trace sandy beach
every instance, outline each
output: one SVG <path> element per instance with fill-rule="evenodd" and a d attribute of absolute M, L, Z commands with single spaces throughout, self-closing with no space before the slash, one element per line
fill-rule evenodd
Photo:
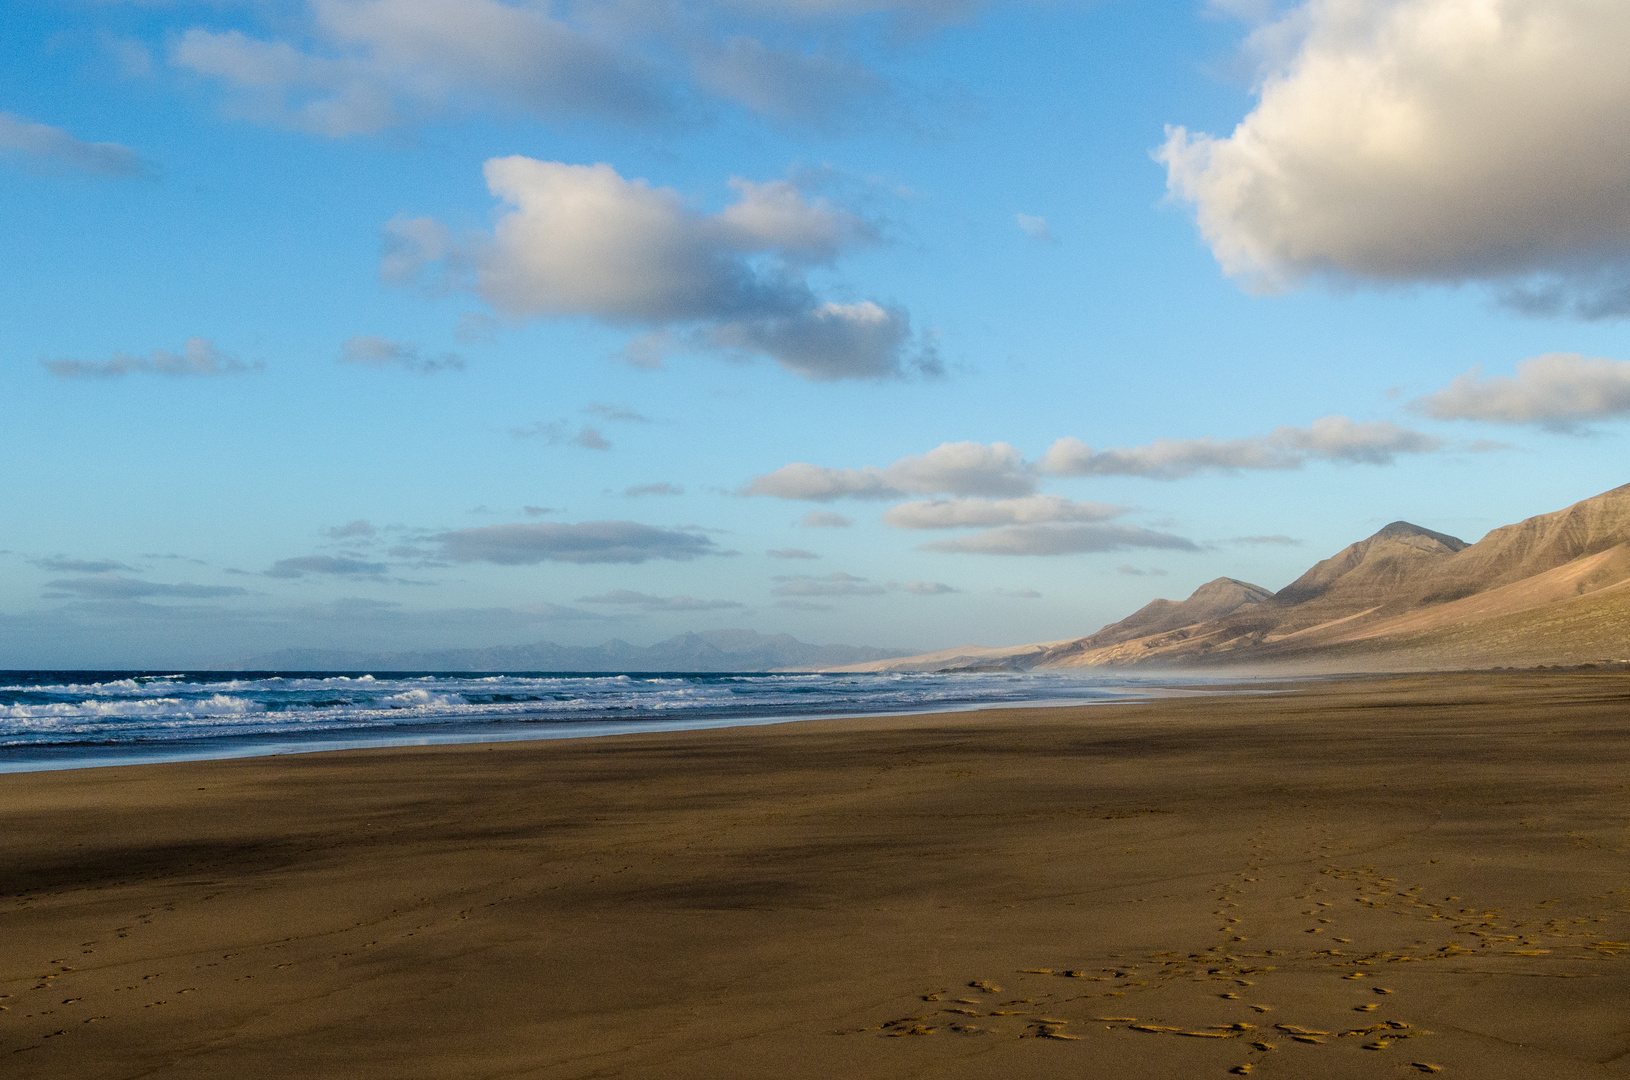
<path fill-rule="evenodd" d="M 1630 678 L 1620 674 L 1541 673 L 1312 682 L 1143 703 L 790 723 L 768 727 L 541 742 L 375 750 L 0 776 L 0 1074 L 19 1077 L 542 1077 L 1306 1077 L 1570 1078 L 1630 1075 Z"/>

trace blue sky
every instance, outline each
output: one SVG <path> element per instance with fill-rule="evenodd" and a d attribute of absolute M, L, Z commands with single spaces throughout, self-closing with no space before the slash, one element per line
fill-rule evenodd
<path fill-rule="evenodd" d="M 8 6 L 0 16 L 0 382 L 6 513 L 0 543 L 0 667 L 203 666 L 290 646 L 378 649 L 656 640 L 684 630 L 739 626 L 805 638 L 921 649 L 1070 638 L 1222 574 L 1279 589 L 1316 560 L 1400 517 L 1466 538 L 1625 483 L 1630 266 L 1630 12 L 1605 0 L 1315 0 L 1302 6 L 1244 2 L 955 3 L 938 0 L 585 0 L 320 0 L 127 3 L 62 0 Z"/>

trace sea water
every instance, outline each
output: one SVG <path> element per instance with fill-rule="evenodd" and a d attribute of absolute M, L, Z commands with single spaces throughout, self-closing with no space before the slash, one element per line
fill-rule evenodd
<path fill-rule="evenodd" d="M 898 714 L 998 705 L 1100 702 L 1139 696 L 1172 683 L 1117 676 L 1014 672 L 818 674 L 770 673 L 723 674 L 124 672 L 0 671 L 0 772 L 282 753 L 353 747 L 568 737 L 765 723 L 822 716 Z"/>

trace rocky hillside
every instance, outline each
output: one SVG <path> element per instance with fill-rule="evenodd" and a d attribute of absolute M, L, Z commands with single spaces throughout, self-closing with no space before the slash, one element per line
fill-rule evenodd
<path fill-rule="evenodd" d="M 1396 522 L 1318 564 L 1277 593 L 1224 614 L 1178 626 L 1136 626 L 1141 613 L 1090 636 L 1035 654 L 1034 667 L 1115 666 L 1202 667 L 1248 665 L 1326 670 L 1398 670 L 1584 663 L 1630 659 L 1630 484 L 1554 512 L 1495 530 L 1474 545 L 1406 522 Z M 1217 584 L 1212 582 L 1175 609 L 1181 609 Z"/>

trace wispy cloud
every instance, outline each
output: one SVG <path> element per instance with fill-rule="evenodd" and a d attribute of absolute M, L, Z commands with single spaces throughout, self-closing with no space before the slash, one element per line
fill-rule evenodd
<path fill-rule="evenodd" d="M 742 490 L 743 495 L 812 501 L 901 499 L 911 495 L 948 495 L 966 498 L 906 504 L 884 514 L 885 522 L 903 528 L 932 528 L 982 524 L 1101 520 L 1121 512 L 1119 508 L 1034 494 L 1041 476 L 1136 476 L 1169 480 L 1205 472 L 1296 469 L 1313 460 L 1387 466 L 1399 455 L 1429 453 L 1444 449 L 1444 440 L 1386 421 L 1358 422 L 1340 415 L 1321 418 L 1304 427 L 1284 425 L 1264 435 L 1241 438 L 1159 439 L 1140 446 L 1094 449 L 1076 437 L 1060 438 L 1033 464 L 1009 443 L 947 442 L 924 454 L 901 458 L 887 466 L 829 467 L 799 461 L 753 478 Z"/>
<path fill-rule="evenodd" d="M 311 574 L 346 577 L 377 577 L 383 575 L 387 569 L 386 564 L 339 556 L 311 555 L 279 560 L 263 573 L 266 577 L 297 579 Z"/>
<path fill-rule="evenodd" d="M 1053 443 L 1037 465 L 1042 472 L 1057 476 L 1138 476 L 1169 481 L 1205 472 L 1232 472 L 1242 470 L 1286 470 L 1300 468 L 1313 459 L 1355 464 L 1390 465 L 1398 455 L 1436 452 L 1444 447 L 1444 440 L 1385 421 L 1357 422 L 1345 416 L 1329 416 L 1304 427 L 1282 426 L 1263 436 L 1236 438 L 1160 439 L 1145 445 L 1095 450 L 1072 436 Z"/>
<path fill-rule="evenodd" d="M 8 112 L 0 112 L 0 160 L 13 159 L 35 169 L 70 169 L 100 175 L 129 177 L 140 176 L 150 171 L 139 154 L 129 147 L 109 142 L 94 143 L 79 139 L 63 129 L 42 124 Z"/>
<path fill-rule="evenodd" d="M 651 419 L 643 414 L 626 407 L 601 403 L 592 403 L 585 407 L 584 411 L 610 422 L 651 423 Z"/>
<path fill-rule="evenodd" d="M 549 445 L 559 445 L 568 444 L 591 450 L 603 451 L 611 449 L 612 445 L 597 429 L 587 425 L 580 426 L 574 435 L 565 421 L 538 421 L 512 430 L 510 434 L 517 438 L 528 439 L 538 439 Z"/>
<path fill-rule="evenodd" d="M 770 557 L 780 559 L 811 560 L 820 558 L 817 553 L 799 548 L 768 549 L 765 554 Z"/>
<path fill-rule="evenodd" d="M 1042 524 L 1011 526 L 969 536 L 931 542 L 920 546 L 919 550 L 947 553 L 1016 556 L 1046 556 L 1126 550 L 1133 548 L 1150 548 L 1186 551 L 1201 550 L 1194 542 L 1178 536 L 1133 526 L 1112 524 Z"/>
<path fill-rule="evenodd" d="M 846 528 L 854 525 L 854 519 L 835 512 L 816 510 L 809 512 L 799 519 L 799 524 L 805 527 L 818 528 Z"/>
<path fill-rule="evenodd" d="M 129 566 L 121 562 L 110 560 L 86 560 L 57 557 L 32 559 L 33 564 L 42 569 L 54 572 L 70 573 L 101 574 L 122 570 L 134 572 L 135 568 Z"/>
<path fill-rule="evenodd" d="M 702 556 L 722 554 L 713 541 L 692 531 L 665 529 L 628 521 L 591 521 L 574 524 L 537 522 L 487 526 L 442 533 L 432 538 L 440 545 L 444 557 L 458 563 L 484 562 L 502 565 L 531 565 L 543 562 L 594 563 L 639 563 L 651 560 L 687 561 Z"/>
<path fill-rule="evenodd" d="M 209 339 L 194 336 L 185 342 L 181 354 L 159 349 L 144 357 L 118 352 L 108 361 L 89 361 L 73 359 L 41 360 L 42 365 L 54 376 L 72 379 L 111 379 L 133 374 L 157 374 L 175 377 L 241 375 L 263 368 L 262 364 L 248 364 L 220 349 Z"/>
<path fill-rule="evenodd" d="M 1156 568 L 1140 568 L 1130 564 L 1121 564 L 1114 569 L 1117 574 L 1129 576 L 1167 576 L 1167 570 Z"/>
<path fill-rule="evenodd" d="M 1014 216 L 1018 228 L 1033 240 L 1044 243 L 1051 243 L 1055 239 L 1048 222 L 1044 217 L 1019 213 Z"/>
<path fill-rule="evenodd" d="M 1475 420 L 1510 425 L 1530 425 L 1557 432 L 1578 432 L 1586 423 L 1630 415 L 1630 362 L 1587 357 L 1570 353 L 1548 353 L 1518 362 L 1514 376 L 1485 376 L 1480 365 L 1455 378 L 1445 388 L 1415 400 L 1410 407 L 1439 419 Z"/>
<path fill-rule="evenodd" d="M 445 352 L 433 357 L 422 357 L 418 345 L 397 342 L 375 335 L 361 335 L 348 338 L 342 344 L 341 363 L 382 368 L 394 368 L 418 374 L 429 375 L 444 371 L 458 371 L 466 368 L 466 362 L 455 353 Z"/>
<path fill-rule="evenodd" d="M 329 528 L 324 531 L 325 535 L 333 539 L 370 539 L 374 537 L 377 531 L 373 525 L 366 520 L 358 519 L 342 525 Z"/>
<path fill-rule="evenodd" d="M 870 582 L 864 578 L 841 572 L 818 577 L 811 575 L 793 575 L 779 576 L 773 579 L 778 583 L 771 591 L 772 595 L 784 597 L 808 597 L 867 596 L 880 595 L 888 591 L 884 585 Z"/>
<path fill-rule="evenodd" d="M 580 597 L 577 602 L 588 604 L 631 607 L 648 612 L 682 612 L 717 610 L 741 609 L 746 606 L 739 602 L 724 600 L 704 600 L 684 594 L 664 597 L 628 590 L 614 590 L 604 594 Z"/>
<path fill-rule="evenodd" d="M 117 600 L 145 598 L 175 598 L 198 599 L 244 595 L 248 592 L 243 587 L 203 585 L 188 583 L 157 583 L 105 573 L 85 577 L 55 580 L 48 583 L 48 588 L 64 593 L 75 594 L 89 598 Z"/>
<path fill-rule="evenodd" d="M 675 496 L 684 495 L 684 486 L 666 482 L 655 482 L 651 483 L 631 486 L 625 489 L 623 493 L 625 497 L 633 498 L 651 496 Z"/>
<path fill-rule="evenodd" d="M 972 442 L 946 443 L 922 455 L 901 458 L 887 467 L 833 468 L 804 463 L 790 464 L 751 480 L 742 494 L 795 500 L 830 501 L 842 498 L 889 500 L 909 495 L 1022 496 L 1033 492 L 1037 482 L 1018 450 L 1006 443 L 983 444 Z"/>
<path fill-rule="evenodd" d="M 972 498 L 909 502 L 892 507 L 881 516 L 884 523 L 900 529 L 939 529 L 1053 522 L 1094 522 L 1110 520 L 1127 512 L 1124 507 L 1092 502 L 1081 502 L 1050 495 L 1032 495 L 1019 498 L 998 500 Z"/>

